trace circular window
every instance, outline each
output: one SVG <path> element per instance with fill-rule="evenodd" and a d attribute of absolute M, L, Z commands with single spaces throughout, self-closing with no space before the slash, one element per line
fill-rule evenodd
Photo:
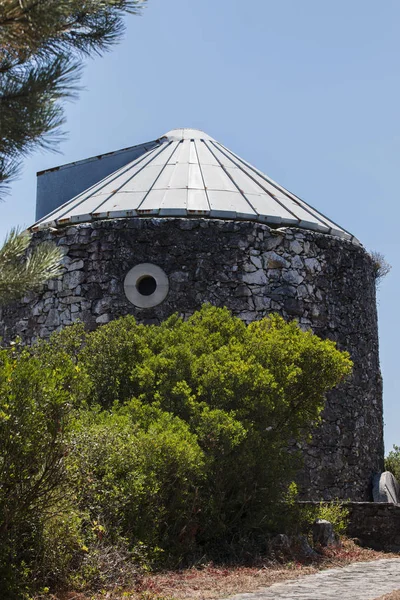
<path fill-rule="evenodd" d="M 132 268 L 127 274 L 124 281 L 124 291 L 129 301 L 139 308 L 151 308 L 161 303 L 167 296 L 169 289 L 169 283 L 168 278 L 164 271 L 159 267 L 150 263 L 142 263 Z"/>
<path fill-rule="evenodd" d="M 157 287 L 157 283 L 154 277 L 150 276 L 144 276 L 137 281 L 136 285 L 137 289 L 141 295 L 146 296 L 150 296 L 155 292 Z"/>

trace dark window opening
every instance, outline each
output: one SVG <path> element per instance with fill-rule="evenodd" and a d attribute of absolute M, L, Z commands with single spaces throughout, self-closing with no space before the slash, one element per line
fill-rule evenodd
<path fill-rule="evenodd" d="M 155 291 L 157 287 L 157 283 L 153 276 L 143 276 L 136 282 L 136 287 L 139 293 L 144 296 L 148 296 L 152 295 Z"/>

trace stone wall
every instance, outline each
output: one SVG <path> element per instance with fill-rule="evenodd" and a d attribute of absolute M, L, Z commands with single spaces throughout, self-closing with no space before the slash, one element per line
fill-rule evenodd
<path fill-rule="evenodd" d="M 299 479 L 304 498 L 312 499 L 337 497 L 355 500 L 369 500 L 372 473 L 383 470 L 382 397 L 379 363 L 374 269 L 372 261 L 364 249 L 341 239 L 305 230 L 291 229 L 272 230 L 266 225 L 248 222 L 201 219 L 145 219 L 141 218 L 102 221 L 35 233 L 34 244 L 46 239 L 54 239 L 65 252 L 63 277 L 51 282 L 39 293 L 3 309 L 0 321 L 0 334 L 6 341 L 18 334 L 29 343 L 37 337 L 47 337 L 51 332 L 80 319 L 91 328 L 122 315 L 132 314 L 143 323 L 158 323 L 174 312 L 187 316 L 206 302 L 221 306 L 225 305 L 247 322 L 261 318 L 273 310 L 290 319 L 296 318 L 303 328 L 309 328 L 322 337 L 336 341 L 340 349 L 348 349 L 355 364 L 353 375 L 349 381 L 330 393 L 324 413 L 324 423 L 314 435 L 313 443 L 304 449 L 306 466 Z M 160 305 L 149 309 L 138 309 L 125 298 L 123 284 L 125 275 L 135 264 L 152 262 L 163 269 L 169 278 L 169 295 Z"/>
<path fill-rule="evenodd" d="M 361 545 L 378 550 L 396 552 L 400 552 L 400 505 L 389 503 L 363 502 L 350 502 L 345 504 L 349 510 L 349 525 L 347 533 L 350 537 L 358 539 Z"/>
<path fill-rule="evenodd" d="M 400 552 L 400 505 L 391 503 L 369 502 L 344 502 L 343 507 L 348 509 L 349 513 L 349 522 L 346 533 L 348 537 L 356 539 L 359 544 L 366 547 L 381 551 Z M 310 502 L 300 502 L 299 504 L 303 506 L 315 506 L 320 503 Z"/>

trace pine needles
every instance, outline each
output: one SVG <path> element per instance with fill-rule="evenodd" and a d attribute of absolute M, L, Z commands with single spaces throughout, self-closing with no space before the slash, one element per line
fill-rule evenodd
<path fill-rule="evenodd" d="M 128 13 L 137 15 L 146 0 L 0 0 L 0 196 L 6 192 L 7 185 L 18 174 L 21 159 L 37 148 L 55 149 L 62 137 L 61 126 L 65 123 L 62 101 L 76 96 L 81 70 L 82 55 L 89 56 L 103 53 L 119 40 L 124 30 L 123 16 Z"/>
<path fill-rule="evenodd" d="M 31 235 L 27 232 L 20 232 L 14 228 L 8 235 L 3 245 L 0 249 L 0 304 L 8 302 L 38 288 L 44 281 L 57 277 L 61 271 L 60 261 L 62 257 L 61 251 L 53 244 L 47 243 L 40 244 L 33 250 L 29 250 Z"/>
<path fill-rule="evenodd" d="M 38 148 L 55 149 L 63 136 L 62 127 L 65 121 L 63 101 L 75 97 L 77 93 L 83 57 L 102 53 L 110 48 L 121 36 L 124 30 L 123 17 L 127 14 L 139 14 L 146 0 L 0 0 L 0 201 L 7 192 L 10 182 L 19 174 L 22 159 Z M 14 229 L 10 232 L 0 253 L 0 303 L 8 302 L 23 295 L 59 273 L 60 253 L 52 244 L 43 244 L 29 252 L 30 235 Z"/>

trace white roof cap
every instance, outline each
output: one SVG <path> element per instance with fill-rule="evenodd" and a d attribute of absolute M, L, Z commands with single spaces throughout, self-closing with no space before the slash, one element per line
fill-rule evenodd
<path fill-rule="evenodd" d="M 188 128 L 178 128 L 168 132 L 161 137 L 167 137 L 169 141 L 191 140 L 203 140 L 201 139 L 215 141 L 213 138 L 201 130 Z"/>
<path fill-rule="evenodd" d="M 203 217 L 255 221 L 269 224 L 274 227 L 292 226 L 316 231 L 347 239 L 359 244 L 354 236 L 314 209 L 302 200 L 278 184 L 205 133 L 195 129 L 182 128 L 173 130 L 160 137 L 158 145 L 116 171 L 41 219 L 32 226 L 33 230 L 101 219 L 154 216 L 161 217 Z"/>

